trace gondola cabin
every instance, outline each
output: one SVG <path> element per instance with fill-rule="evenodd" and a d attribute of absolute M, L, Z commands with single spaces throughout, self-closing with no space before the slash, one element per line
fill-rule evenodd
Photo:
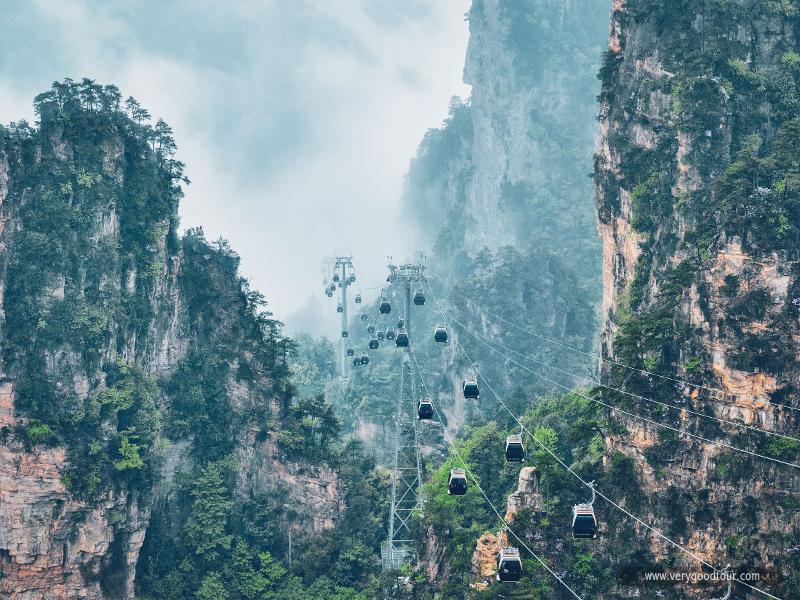
<path fill-rule="evenodd" d="M 367 321 L 368 319 L 368 315 L 365 313 L 361 313 L 360 318 L 363 321 Z"/>
<path fill-rule="evenodd" d="M 509 435 L 506 440 L 505 453 L 505 458 L 507 462 L 521 462 L 524 460 L 525 454 L 523 442 L 521 435 Z"/>
<path fill-rule="evenodd" d="M 578 504 L 573 507 L 573 516 L 572 525 L 573 539 L 595 539 L 597 530 L 597 521 L 595 515 L 593 506 L 590 504 Z"/>
<path fill-rule="evenodd" d="M 467 481 L 465 469 L 452 469 L 450 473 L 448 484 L 448 495 L 457 495 L 462 496 L 466 494 L 467 490 Z"/>
<path fill-rule="evenodd" d="M 349 335 L 348 331 L 347 330 L 343 330 L 342 332 L 342 336 L 343 338 L 347 338 Z"/>
<path fill-rule="evenodd" d="M 370 324 L 367 329 L 367 332 L 370 334 L 374 334 L 375 332 L 375 328 L 374 324 Z"/>
<path fill-rule="evenodd" d="M 469 399 L 479 399 L 479 391 L 477 379 L 473 377 L 469 377 L 464 380 L 463 387 L 463 392 L 464 398 Z"/>
<path fill-rule="evenodd" d="M 366 354 L 362 354 L 360 359 L 360 363 L 361 365 L 365 365 L 369 364 L 369 356 Z"/>
<path fill-rule="evenodd" d="M 399 317 L 397 327 L 398 329 L 402 329 L 404 326 L 404 319 Z"/>
<path fill-rule="evenodd" d="M 421 420 L 429 420 L 433 418 L 434 411 L 433 406 L 431 400 L 427 399 L 421 399 L 418 404 L 418 418 Z"/>
<path fill-rule="evenodd" d="M 406 347 L 409 345 L 409 341 L 408 334 L 404 331 L 397 332 L 395 341 L 397 347 Z"/>
<path fill-rule="evenodd" d="M 385 339 L 385 334 L 383 330 L 379 330 L 376 334 L 378 340 L 381 341 Z"/>
<path fill-rule="evenodd" d="M 334 283 L 338 283 L 340 280 L 338 273 L 334 273 L 333 277 L 332 279 Z"/>
<path fill-rule="evenodd" d="M 381 299 L 379 310 L 380 314 L 389 314 L 391 311 L 391 307 L 390 303 L 387 299 L 383 298 L 385 299 Z"/>
<path fill-rule="evenodd" d="M 448 334 L 445 325 L 439 324 L 435 326 L 434 333 L 434 338 L 435 342 L 440 343 L 446 343 L 448 340 Z"/>
<path fill-rule="evenodd" d="M 360 304 L 362 303 L 362 299 L 360 293 L 358 295 L 357 293 L 354 299 L 354 300 L 356 304 Z"/>
<path fill-rule="evenodd" d="M 425 304 L 425 297 L 423 292 L 421 289 L 417 289 L 415 292 L 413 299 L 414 304 L 418 306 L 421 306 Z"/>
<path fill-rule="evenodd" d="M 350 357 L 354 356 L 354 349 L 352 348 L 347 348 L 346 352 L 347 356 L 351 356 Z"/>
<path fill-rule="evenodd" d="M 519 582 L 522 572 L 522 564 L 518 548 L 507 547 L 509 548 L 502 548 L 498 554 L 497 559 L 497 579 L 502 582 Z"/>
<path fill-rule="evenodd" d="M 340 302 L 337 306 L 337 311 L 338 313 L 342 313 L 344 309 L 342 304 Z"/>
<path fill-rule="evenodd" d="M 394 340 L 396 336 L 395 331 L 391 328 L 387 328 L 385 336 L 387 340 Z"/>
<path fill-rule="evenodd" d="M 353 366 L 360 366 L 361 362 L 360 356 L 355 356 L 352 362 Z"/>
<path fill-rule="evenodd" d="M 379 341 L 376 337 L 372 337 L 369 341 L 369 348 L 372 349 L 378 349 L 379 345 Z"/>

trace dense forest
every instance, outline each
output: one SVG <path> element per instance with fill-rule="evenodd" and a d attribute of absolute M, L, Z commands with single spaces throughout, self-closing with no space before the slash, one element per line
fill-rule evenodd
<path fill-rule="evenodd" d="M 427 268 L 408 290 L 426 297 L 404 314 L 405 289 L 379 281 L 380 298 L 365 296 L 346 325 L 347 344 L 371 360 L 339 372 L 339 339 L 286 333 L 261 293 L 240 273 L 240 258 L 226 240 L 209 241 L 200 227 L 181 230 L 177 210 L 189 183 L 171 128 L 113 85 L 65 79 L 34 99 L 36 122 L 0 125 L 0 595 L 14 599 L 279 600 L 724 597 L 725 582 L 647 583 L 644 572 L 750 572 L 764 576 L 756 585 L 734 584 L 730 598 L 800 598 L 800 492 L 796 355 L 800 352 L 800 147 L 800 4 L 795 0 L 676 0 L 658 4 L 637 0 L 474 0 L 467 16 L 470 38 L 463 75 L 472 95 L 451 100 L 446 121 L 424 135 L 408 170 L 402 199 L 409 223 L 429 244 L 413 257 Z M 420 500 L 409 517 L 411 560 L 395 571 L 380 561 L 389 530 L 403 369 L 413 374 L 414 397 L 431 399 L 433 418 L 413 417 L 422 477 L 409 492 Z M 597 539 L 574 539 L 574 505 L 596 498 Z M 511 545 L 520 550 L 520 581 L 498 582 L 497 554 Z M 525 441 L 525 463 L 508 462 L 504 449 L 514 433 Z M 462 496 L 449 489 L 454 469 L 463 469 L 469 485 Z M 384 334 L 404 329 L 412 344 L 404 351 Z M 464 381 L 475 375 L 479 398 L 467 398 Z M 435 341 L 434 328 L 445 326 L 448 342 Z"/>

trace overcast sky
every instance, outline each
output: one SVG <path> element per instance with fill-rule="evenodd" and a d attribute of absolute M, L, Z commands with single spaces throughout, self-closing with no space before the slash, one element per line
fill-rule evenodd
<path fill-rule="evenodd" d="M 163 117 L 174 129 L 179 154 L 192 181 L 181 208 L 182 228 L 202 226 L 208 238 L 226 237 L 242 258 L 242 272 L 265 294 L 276 316 L 291 323 L 310 322 L 324 305 L 329 316 L 333 305 L 321 295 L 322 259 L 337 252 L 354 254 L 360 285 L 377 286 L 384 276 L 387 254 L 401 260 L 424 243 L 400 228 L 399 200 L 408 163 L 426 129 L 439 125 L 446 115 L 449 97 L 470 95 L 461 78 L 469 28 L 464 19 L 470 0 L 259 0 L 97 1 L 85 0 L 0 0 L 3 23 L 0 39 L 0 122 L 33 118 L 31 99 L 57 79 L 86 77 L 118 85 L 125 96 L 134 95 L 156 118 Z M 302 320 L 291 314 L 304 307 Z"/>

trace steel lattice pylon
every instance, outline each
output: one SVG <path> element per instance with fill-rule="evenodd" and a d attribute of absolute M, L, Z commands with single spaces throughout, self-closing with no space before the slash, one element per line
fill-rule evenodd
<path fill-rule="evenodd" d="M 422 497 L 420 490 L 422 479 L 421 460 L 419 450 L 416 388 L 409 350 L 407 347 L 402 356 L 399 393 L 397 399 L 395 440 L 395 452 L 393 466 L 388 538 L 381 546 L 382 565 L 384 570 L 398 570 L 402 564 L 413 559 L 414 551 L 410 522 L 414 513 L 422 510 Z M 404 317 L 406 330 L 411 338 L 411 281 L 424 281 L 422 265 L 404 265 L 399 268 L 390 265 L 390 283 L 405 283 L 405 310 Z"/>

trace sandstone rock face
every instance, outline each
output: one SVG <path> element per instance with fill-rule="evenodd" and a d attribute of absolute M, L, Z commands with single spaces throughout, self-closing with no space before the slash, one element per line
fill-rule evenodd
<path fill-rule="evenodd" d="M 799 323 L 792 308 L 792 294 L 799 276 L 793 256 L 755 243 L 753 236 L 735 231 L 723 217 L 713 226 L 717 237 L 698 240 L 709 224 L 697 217 L 711 203 L 722 202 L 717 183 L 741 146 L 744 134 L 737 124 L 752 118 L 749 130 L 770 140 L 777 126 L 750 109 L 760 105 L 766 115 L 777 109 L 767 94 L 745 106 L 731 98 L 742 86 L 729 84 L 733 75 L 705 76 L 698 64 L 716 51 L 730 60 L 756 65 L 765 82 L 779 77 L 773 53 L 777 45 L 797 46 L 794 32 L 780 11 L 737 12 L 744 3 L 734 2 L 714 18 L 732 18 L 725 27 L 717 27 L 699 5 L 680 16 L 673 7 L 634 0 L 614 1 L 600 112 L 600 129 L 595 160 L 598 227 L 603 249 L 602 353 L 608 358 L 666 374 L 672 380 L 626 372 L 628 382 L 640 394 L 708 415 L 796 437 L 797 413 L 776 404 L 796 404 Z M 632 459 L 641 485 L 641 517 L 717 567 L 744 561 L 756 568 L 786 570 L 791 561 L 784 552 L 800 522 L 790 499 L 799 497 L 800 483 L 792 470 L 681 435 L 668 452 L 662 450 L 668 442 L 664 429 L 615 411 L 609 413 L 627 431 L 607 436 L 606 457 L 619 452 Z M 667 409 L 663 416 L 634 401 L 632 412 L 712 440 L 768 454 L 769 437 L 731 425 L 716 425 L 682 410 Z M 642 545 L 656 563 L 675 553 L 666 542 L 652 536 Z M 660 346 L 647 336 L 657 317 L 663 318 L 666 332 Z M 624 369 L 605 363 L 603 379 L 619 386 Z M 785 362 L 754 359 L 752 352 L 793 357 Z M 611 527 L 611 544 L 623 530 Z M 640 594 L 640 589 L 624 589 L 622 595 Z M 781 456 L 797 463 L 797 452 Z M 679 273 L 686 274 L 681 284 L 675 285 Z M 739 214 L 751 210 L 741 204 Z"/>
<path fill-rule="evenodd" d="M 68 448 L 27 441 L 22 433 L 31 424 L 20 407 L 19 363 L 4 360 L 0 362 L 0 596 L 14 600 L 133 599 L 137 561 L 153 511 L 163 510 L 163 499 L 174 493 L 176 471 L 191 472 L 195 462 L 188 439 L 167 443 L 165 431 L 157 431 L 159 455 L 153 459 L 160 468 L 153 489 L 134 488 L 125 484 L 106 486 L 104 491 L 84 497 L 71 493 L 64 481 L 69 465 Z M 108 322 L 94 360 L 87 358 L 87 352 L 68 343 L 53 344 L 43 351 L 44 374 L 60 389 L 71 393 L 76 408 L 85 406 L 89 397 L 105 386 L 106 375 L 100 366 L 120 360 L 139 365 L 153 380 L 167 380 L 198 339 L 194 332 L 203 318 L 222 321 L 221 326 L 237 331 L 242 289 L 235 270 L 239 260 L 225 255 L 230 267 L 225 279 L 230 300 L 215 314 L 197 314 L 191 303 L 184 279 L 188 267 L 184 247 L 169 246 L 170 214 L 153 227 L 151 271 L 143 276 L 115 251 L 126 226 L 123 200 L 127 173 L 126 136 L 110 134 L 100 148 L 99 165 L 112 184 L 110 197 L 95 207 L 87 240 L 109 249 L 100 267 L 83 256 L 81 264 L 69 266 L 86 279 L 86 287 L 99 286 L 106 295 L 138 294 L 146 278 L 149 288 L 142 308 L 150 314 L 146 327 L 137 328 L 121 322 Z M 337 473 L 325 466 L 313 467 L 282 459 L 271 437 L 259 443 L 254 432 L 246 431 L 235 440 L 242 463 L 237 492 L 287 492 L 293 501 L 291 525 L 298 541 L 333 525 L 344 507 Z M 6 356 L 14 354 L 8 342 L 8 249 L 19 243 L 18 234 L 28 226 L 20 216 L 22 208 L 34 195 L 52 193 L 52 189 L 26 187 L 24 173 L 34 170 L 44 154 L 64 163 L 63 168 L 77 170 L 74 163 L 78 152 L 69 136 L 57 128 L 44 140 L 38 140 L 33 163 L 10 142 L 0 146 L 0 341 Z M 244 385 L 232 374 L 227 388 L 232 411 L 255 405 L 277 406 L 269 375 L 261 373 Z M 40 301 L 46 307 L 65 300 L 65 274 L 55 275 Z M 161 416 L 167 421 L 173 400 L 161 389 L 156 400 Z M 220 253 L 207 245 L 208 254 L 187 260 L 208 261 Z"/>
<path fill-rule="evenodd" d="M 488 588 L 496 579 L 497 569 L 497 556 L 502 546 L 516 546 L 505 531 L 501 531 L 497 534 L 489 533 L 483 534 L 478 540 L 472 558 L 472 571 L 473 581 L 471 585 L 474 589 L 481 590 Z M 505 520 L 511 525 L 516 514 L 523 509 L 530 509 L 540 514 L 544 507 L 543 497 L 540 491 L 538 473 L 535 467 L 523 467 L 520 471 L 517 490 L 509 496 L 505 516 Z"/>

